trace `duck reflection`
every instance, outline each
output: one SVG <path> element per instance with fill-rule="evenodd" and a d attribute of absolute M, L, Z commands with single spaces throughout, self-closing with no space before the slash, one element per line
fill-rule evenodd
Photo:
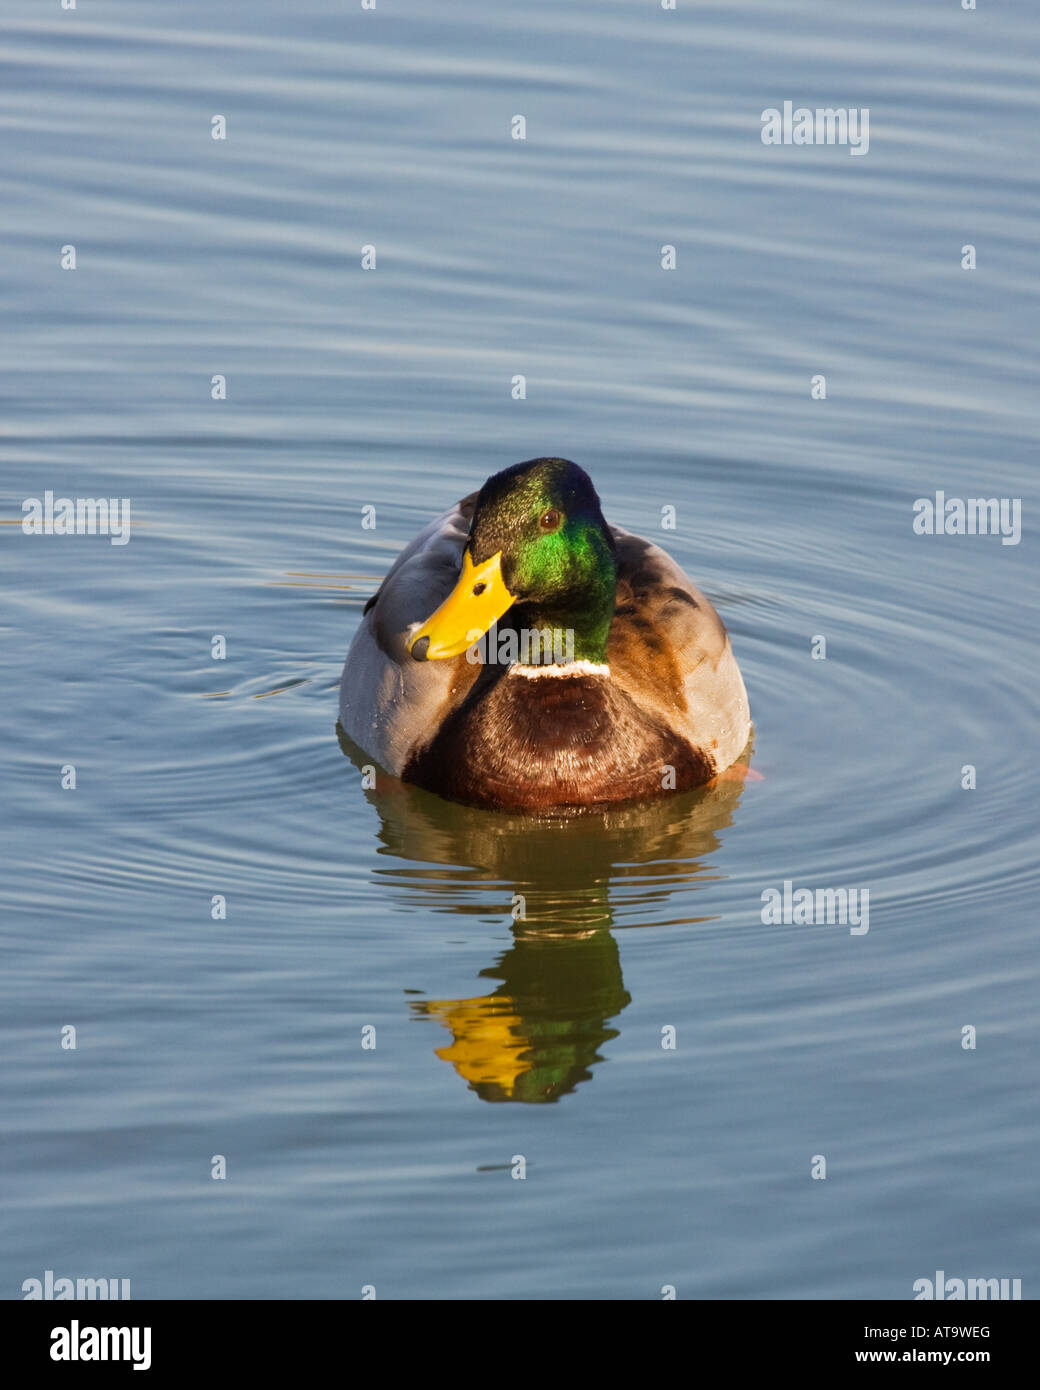
<path fill-rule="evenodd" d="M 502 981 L 491 994 L 460 1000 L 412 1002 L 414 1013 L 435 1019 L 452 1033 L 451 1045 L 435 1049 L 437 1056 L 450 1063 L 484 1101 L 551 1102 L 591 1077 L 591 1066 L 602 1059 L 599 1048 L 620 1031 L 607 1023 L 627 1006 L 631 998 L 623 983 L 617 943 L 606 929 L 593 929 L 568 936 L 522 932 L 494 966 L 480 972 L 481 978 Z"/>
<path fill-rule="evenodd" d="M 488 915 L 488 884 L 502 887 L 504 915 L 511 915 L 513 942 L 478 978 L 499 982 L 490 992 L 459 999 L 410 1001 L 414 1016 L 443 1025 L 452 1040 L 435 1050 L 483 1101 L 554 1102 L 590 1078 L 605 1043 L 620 1033 L 612 1024 L 632 1000 L 624 984 L 613 925 L 640 925 L 679 889 L 705 873 L 704 857 L 715 851 L 740 799 L 751 747 L 728 776 L 711 786 L 660 800 L 565 819 L 539 820 L 458 805 L 381 773 L 367 796 L 381 816 L 382 852 L 400 862 L 385 871 L 408 906 L 449 913 Z M 341 748 L 359 769 L 369 761 L 337 725 Z M 671 921 L 702 922 L 708 917 L 682 917 Z"/>

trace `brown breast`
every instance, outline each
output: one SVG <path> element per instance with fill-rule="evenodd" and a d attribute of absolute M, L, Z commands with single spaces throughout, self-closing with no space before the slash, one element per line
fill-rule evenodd
<path fill-rule="evenodd" d="M 410 756 L 402 778 L 454 800 L 495 809 L 565 812 L 614 802 L 652 798 L 704 784 L 716 774 L 713 758 L 673 733 L 655 716 L 639 706 L 605 676 L 587 674 L 529 679 L 519 675 L 498 674 L 478 683 L 466 700 L 449 715 L 427 746 Z"/>

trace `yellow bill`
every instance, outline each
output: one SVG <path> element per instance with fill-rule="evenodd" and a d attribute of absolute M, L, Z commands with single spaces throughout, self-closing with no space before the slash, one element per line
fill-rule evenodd
<path fill-rule="evenodd" d="M 501 571 L 501 551 L 479 566 L 474 565 L 468 547 L 464 552 L 461 574 L 453 590 L 427 621 L 408 641 L 409 652 L 423 638 L 429 638 L 425 659 L 441 659 L 461 655 L 487 632 L 491 625 L 507 611 L 517 598 L 506 587 Z"/>

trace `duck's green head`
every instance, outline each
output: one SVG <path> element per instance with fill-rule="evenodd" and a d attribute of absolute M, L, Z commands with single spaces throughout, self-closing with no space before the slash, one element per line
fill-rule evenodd
<path fill-rule="evenodd" d="M 488 479 L 479 493 L 458 583 L 450 595 L 409 641 L 416 658 L 438 659 L 460 655 L 516 604 L 513 622 L 516 627 L 565 633 L 564 648 L 577 659 L 600 663 L 606 660 L 606 642 L 614 610 L 616 571 L 613 543 L 591 480 L 579 466 L 560 458 L 540 458 L 512 466 Z"/>

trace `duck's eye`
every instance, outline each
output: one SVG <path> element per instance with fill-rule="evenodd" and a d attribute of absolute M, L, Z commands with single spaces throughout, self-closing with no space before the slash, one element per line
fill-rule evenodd
<path fill-rule="evenodd" d="M 561 514 L 557 509 L 552 508 L 545 511 L 541 516 L 539 520 L 539 525 L 542 530 L 546 532 L 551 532 L 556 530 L 559 526 L 561 522 Z"/>

